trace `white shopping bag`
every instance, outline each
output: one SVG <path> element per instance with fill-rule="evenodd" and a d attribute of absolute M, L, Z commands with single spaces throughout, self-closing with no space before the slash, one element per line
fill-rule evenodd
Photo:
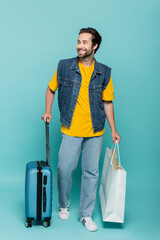
<path fill-rule="evenodd" d="M 116 143 L 113 150 L 108 148 L 106 148 L 106 150 L 103 168 L 101 182 L 99 193 L 102 213 L 103 221 L 112 222 L 116 222 L 123 223 L 124 221 L 125 200 L 126 184 L 126 172 L 121 166 L 119 150 L 118 142 L 116 142 Z M 118 156 L 118 162 L 117 159 L 117 154 Z"/>

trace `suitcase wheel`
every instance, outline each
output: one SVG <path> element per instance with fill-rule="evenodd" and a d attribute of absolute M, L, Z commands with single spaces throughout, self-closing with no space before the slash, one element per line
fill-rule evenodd
<path fill-rule="evenodd" d="M 45 228 L 50 226 L 51 224 L 49 220 L 47 221 L 45 221 L 47 220 L 43 221 L 43 225 Z"/>
<path fill-rule="evenodd" d="M 32 221 L 27 220 L 25 223 L 25 227 L 27 228 L 32 227 Z"/>

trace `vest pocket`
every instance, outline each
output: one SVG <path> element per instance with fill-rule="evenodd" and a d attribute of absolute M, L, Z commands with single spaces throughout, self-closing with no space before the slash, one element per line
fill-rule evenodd
<path fill-rule="evenodd" d="M 98 87 L 95 89 L 96 93 L 98 102 L 102 103 L 102 87 Z"/>
<path fill-rule="evenodd" d="M 58 81 L 59 81 L 60 86 L 62 95 L 65 97 L 69 96 L 70 94 L 71 89 L 73 84 L 73 82 L 67 79 L 60 78 Z"/>
<path fill-rule="evenodd" d="M 104 104 L 102 98 L 102 87 L 97 87 L 99 88 L 96 88 L 97 102 L 98 106 L 97 104 L 97 111 L 99 111 L 99 114 L 101 115 L 98 115 L 102 117 L 104 110 Z"/>

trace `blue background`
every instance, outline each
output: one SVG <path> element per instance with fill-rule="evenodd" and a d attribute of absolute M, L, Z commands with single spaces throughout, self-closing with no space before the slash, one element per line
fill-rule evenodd
<path fill-rule="evenodd" d="M 57 1 L 27 0 L 0 0 L 0 108 L 1 112 L 0 125 L 0 157 L 1 161 L 0 174 L 0 187 L 1 191 L 0 204 L 0 229 L 2 239 L 31 239 L 35 237 L 41 239 L 88 239 L 88 237 L 103 239 L 160 239 L 159 221 L 160 209 L 160 195 L 159 172 L 160 167 L 159 154 L 159 121 L 160 113 L 159 109 L 160 49 L 160 0 L 101 0 L 97 1 L 91 0 L 86 1 L 62 0 Z M 80 163 L 73 177 L 73 186 L 71 194 L 71 218 L 66 222 L 61 222 L 58 218 L 58 203 L 56 177 L 57 159 L 61 138 L 58 106 L 57 105 L 57 94 L 52 109 L 53 119 L 50 125 L 51 163 L 54 176 L 53 199 L 53 216 L 52 225 L 48 230 L 39 225 L 27 230 L 24 226 L 25 217 L 24 210 L 24 194 L 25 166 L 28 161 L 45 159 L 45 137 L 44 124 L 40 118 L 45 108 L 45 94 L 48 83 L 53 75 L 59 60 L 76 56 L 76 43 L 80 28 L 90 26 L 96 28 L 100 33 L 103 39 L 100 48 L 96 54 L 96 59 L 112 68 L 112 78 L 114 86 L 115 98 L 114 103 L 116 126 L 121 138 L 120 149 L 122 165 L 127 171 L 127 185 L 126 200 L 125 223 L 119 224 L 103 223 L 101 219 L 101 213 L 98 194 L 94 216 L 99 229 L 96 233 L 88 233 L 78 221 L 78 211 L 80 188 Z M 108 124 L 106 121 L 106 132 L 104 137 L 103 148 L 100 163 L 100 176 L 101 174 L 106 146 L 111 147 L 112 143 Z"/>

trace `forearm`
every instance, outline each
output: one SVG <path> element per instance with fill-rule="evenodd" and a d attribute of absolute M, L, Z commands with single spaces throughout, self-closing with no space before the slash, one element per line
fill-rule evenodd
<path fill-rule="evenodd" d="M 56 92 L 51 91 L 49 87 L 48 86 L 46 93 L 46 99 L 45 112 L 47 113 L 51 113 L 52 104 L 54 99 L 55 93 Z"/>
<path fill-rule="evenodd" d="M 107 119 L 112 132 L 115 131 L 116 131 L 115 123 L 114 114 L 113 102 L 111 101 L 104 101 L 104 107 Z"/>
<path fill-rule="evenodd" d="M 111 101 L 106 102 L 105 100 L 104 105 L 104 107 L 107 119 L 111 129 L 112 134 L 111 132 L 111 134 L 113 142 L 114 143 L 116 143 L 117 140 L 119 144 L 121 138 L 119 134 L 117 133 L 115 125 L 114 114 L 114 110 L 112 101 Z"/>

